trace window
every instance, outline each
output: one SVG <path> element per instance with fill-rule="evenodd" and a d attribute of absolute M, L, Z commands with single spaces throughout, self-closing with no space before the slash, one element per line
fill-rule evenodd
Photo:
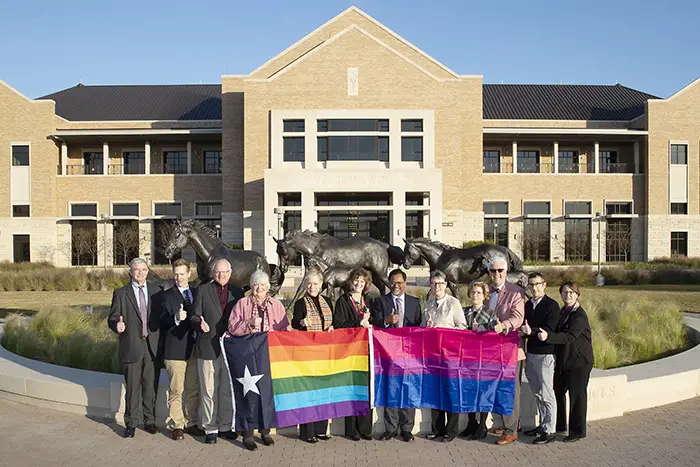
<path fill-rule="evenodd" d="M 283 132 L 305 132 L 305 121 L 300 119 L 298 120 L 283 120 Z"/>
<path fill-rule="evenodd" d="M 522 239 L 523 255 L 525 260 L 534 261 L 549 261 L 550 243 L 550 223 L 549 219 L 525 219 L 523 229 Z"/>
<path fill-rule="evenodd" d="M 414 161 L 423 162 L 423 137 L 401 137 L 402 145 L 402 161 Z"/>
<path fill-rule="evenodd" d="M 590 219 L 565 219 L 565 261 L 591 261 L 591 223 Z"/>
<path fill-rule="evenodd" d="M 187 174 L 187 151 L 164 151 L 163 153 L 165 173 L 168 174 Z"/>
<path fill-rule="evenodd" d="M 103 152 L 83 152 L 83 174 L 88 175 L 98 175 L 104 173 L 103 168 Z"/>
<path fill-rule="evenodd" d="M 30 206 L 28 205 L 13 205 L 12 213 L 12 217 L 30 217 Z"/>
<path fill-rule="evenodd" d="M 112 204 L 112 215 L 116 217 L 139 217 L 139 203 L 121 203 L 119 204 Z"/>
<path fill-rule="evenodd" d="M 558 164 L 558 168 L 560 173 L 579 173 L 578 160 L 578 151 L 565 150 L 563 151 L 559 151 L 558 155 L 559 159 Z"/>
<path fill-rule="evenodd" d="M 70 207 L 70 215 L 73 217 L 97 217 L 97 204 L 72 204 Z"/>
<path fill-rule="evenodd" d="M 12 166 L 29 166 L 29 145 L 20 145 L 14 146 L 13 144 L 12 149 Z"/>
<path fill-rule="evenodd" d="M 483 211 L 485 215 L 508 215 L 508 201 L 504 202 L 483 202 Z"/>
<path fill-rule="evenodd" d="M 430 192 L 407 192 L 406 195 L 405 202 L 406 206 L 428 206 L 430 202 L 429 200 Z"/>
<path fill-rule="evenodd" d="M 370 160 L 389 161 L 389 137 L 363 136 L 334 136 L 332 137 L 318 137 L 318 161 L 334 160 L 343 161 L 368 161 Z"/>
<path fill-rule="evenodd" d="M 564 204 L 564 216 L 581 215 L 591 215 L 592 211 L 591 202 L 583 201 L 566 201 Z"/>
<path fill-rule="evenodd" d="M 519 173 L 539 173 L 539 151 L 517 151 L 517 159 L 518 157 L 517 165 Z"/>
<path fill-rule="evenodd" d="M 113 256 L 115 265 L 128 265 L 130 261 L 139 256 L 139 249 L 141 241 L 139 233 L 138 220 L 115 220 L 113 223 Z"/>
<path fill-rule="evenodd" d="M 674 215 L 687 215 L 688 213 L 688 207 L 687 202 L 677 202 L 675 203 L 671 203 L 671 214 Z"/>
<path fill-rule="evenodd" d="M 123 153 L 124 174 L 145 174 L 145 152 L 139 151 L 129 151 Z"/>
<path fill-rule="evenodd" d="M 297 192 L 298 193 L 278 193 L 278 205 L 281 206 L 288 206 L 286 207 L 295 206 L 301 206 L 301 193 Z"/>
<path fill-rule="evenodd" d="M 550 206 L 550 202 L 546 201 L 534 201 L 529 202 L 523 202 L 523 215 L 527 216 L 530 215 L 549 215 L 551 212 Z"/>
<path fill-rule="evenodd" d="M 366 192 L 362 193 L 315 193 L 315 206 L 387 206 L 392 204 L 391 193 L 381 193 Z"/>
<path fill-rule="evenodd" d="M 222 173 L 221 160 L 221 151 L 204 151 L 203 173 L 208 174 L 218 174 Z"/>
<path fill-rule="evenodd" d="M 92 265 L 96 265 L 99 250 L 97 239 L 97 225 L 96 221 L 82 220 L 84 221 L 71 221 L 71 264 L 75 266 Z"/>
<path fill-rule="evenodd" d="M 386 243 L 390 242 L 390 216 L 389 211 L 318 211 L 318 229 L 319 233 L 326 233 L 336 238 L 370 237 Z"/>
<path fill-rule="evenodd" d="M 500 151 L 496 150 L 484 150 L 483 153 L 483 173 L 500 173 Z"/>
<path fill-rule="evenodd" d="M 222 202 L 203 202 L 201 203 L 196 203 L 195 210 L 195 215 L 198 216 L 217 217 L 221 217 L 222 206 Z"/>
<path fill-rule="evenodd" d="M 283 162 L 303 162 L 305 158 L 305 139 L 302 137 L 284 137 L 283 140 L 284 145 L 283 146 Z"/>
<path fill-rule="evenodd" d="M 604 150 L 599 152 L 599 169 L 600 173 L 617 173 L 621 172 L 623 167 L 626 171 L 626 164 L 619 164 L 618 155 L 617 151 Z"/>
<path fill-rule="evenodd" d="M 687 145 L 683 144 L 671 144 L 671 164 L 676 164 L 687 165 Z"/>
<path fill-rule="evenodd" d="M 30 235 L 13 235 L 13 260 L 15 263 L 24 262 L 30 262 Z"/>
<path fill-rule="evenodd" d="M 508 245 L 508 228 L 509 220 L 506 218 L 484 218 L 484 241 L 507 247 Z"/>
<path fill-rule="evenodd" d="M 389 119 L 330 119 L 326 120 L 317 120 L 317 132 L 340 132 L 344 131 L 361 132 L 365 131 L 372 132 L 389 132 Z"/>
<path fill-rule="evenodd" d="M 632 215 L 632 202 L 606 202 L 606 216 L 613 215 Z"/>
<path fill-rule="evenodd" d="M 677 256 L 688 257 L 688 232 L 671 232 L 671 256 Z"/>
<path fill-rule="evenodd" d="M 625 219 L 614 218 L 607 219 L 606 234 L 606 262 L 625 262 L 630 261 L 632 240 L 631 239 L 631 219 Z"/>
<path fill-rule="evenodd" d="M 180 218 L 182 214 L 182 208 L 181 203 L 154 203 L 154 216 L 163 216 Z"/>
<path fill-rule="evenodd" d="M 407 120 L 401 120 L 401 132 L 423 132 L 423 119 L 409 119 Z"/>

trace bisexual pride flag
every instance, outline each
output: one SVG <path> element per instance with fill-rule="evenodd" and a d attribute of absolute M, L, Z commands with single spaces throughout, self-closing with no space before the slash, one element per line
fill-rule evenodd
<path fill-rule="evenodd" d="M 393 329 L 373 328 L 375 405 L 400 408 L 431 408 L 454 412 L 491 412 L 508 415 L 513 411 L 517 365 L 518 337 L 516 332 L 505 336 L 493 332 L 479 333 L 473 331 L 431 328 L 404 327 Z"/>
<path fill-rule="evenodd" d="M 349 328 L 325 332 L 306 332 L 302 331 L 272 332 L 268 333 L 269 356 L 277 426 L 282 427 L 341 417 L 368 414 L 370 406 L 369 397 L 370 378 L 369 367 L 370 342 L 368 330 L 364 328 Z"/>

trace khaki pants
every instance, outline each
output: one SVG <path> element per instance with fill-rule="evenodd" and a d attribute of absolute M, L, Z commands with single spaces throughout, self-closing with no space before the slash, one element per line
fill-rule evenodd
<path fill-rule="evenodd" d="M 206 434 L 211 434 L 231 430 L 233 421 L 233 402 L 230 376 L 222 354 L 215 360 L 206 360 L 198 359 L 197 362 L 200 385 L 201 400 L 200 413 L 203 428 Z"/>
<path fill-rule="evenodd" d="M 169 376 L 168 407 L 168 417 L 166 421 L 166 427 L 171 430 L 184 428 L 199 424 L 199 396 L 200 390 L 196 359 L 191 358 L 187 361 L 181 360 L 165 360 L 165 367 Z"/>

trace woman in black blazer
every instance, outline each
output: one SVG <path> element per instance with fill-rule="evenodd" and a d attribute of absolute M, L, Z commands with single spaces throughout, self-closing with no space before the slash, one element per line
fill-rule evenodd
<path fill-rule="evenodd" d="M 360 327 L 369 328 L 370 310 L 371 303 L 367 294 L 372 284 L 372 276 L 369 271 L 360 268 L 352 271 L 348 279 L 347 286 L 348 292 L 342 295 L 336 302 L 333 317 L 333 329 Z M 372 411 L 370 408 L 367 416 L 355 416 L 345 417 L 345 435 L 354 441 L 358 441 L 361 439 L 372 440 Z"/>
<path fill-rule="evenodd" d="M 565 396 L 567 389 L 569 393 L 569 435 L 564 438 L 564 442 L 574 442 L 586 437 L 587 393 L 587 388 L 594 361 L 590 326 L 587 315 L 578 302 L 580 294 L 578 286 L 575 282 L 566 282 L 560 286 L 559 292 L 565 304 L 562 308 L 558 324 L 553 333 L 540 329 L 537 337 L 542 341 L 555 345 L 556 362 L 554 380 L 554 388 L 557 404 L 557 420 L 556 427 L 557 431 L 566 431 Z"/>

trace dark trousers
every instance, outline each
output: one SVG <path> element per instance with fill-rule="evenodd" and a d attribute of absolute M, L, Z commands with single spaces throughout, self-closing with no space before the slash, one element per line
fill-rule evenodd
<path fill-rule="evenodd" d="M 556 427 L 557 431 L 566 431 L 566 410 L 565 406 L 566 400 L 565 396 L 567 391 L 569 392 L 569 434 L 584 437 L 586 436 L 587 398 L 587 387 L 589 380 L 592 366 L 585 366 L 566 370 L 556 370 L 554 376 L 554 388 L 557 406 L 557 416 Z"/>
<path fill-rule="evenodd" d="M 384 411 L 385 431 L 391 433 L 397 433 L 399 429 L 401 433 L 407 432 L 411 433 L 414 427 L 415 413 L 415 409 L 403 408 L 390 408 L 386 407 Z"/>
<path fill-rule="evenodd" d="M 328 426 L 328 420 L 321 420 L 323 421 L 318 421 L 299 425 L 299 437 L 303 440 L 307 440 L 315 437 L 319 435 L 326 435 Z"/>
<path fill-rule="evenodd" d="M 245 430 L 241 432 L 242 436 L 245 440 L 249 440 L 248 439 L 252 440 L 254 436 L 254 430 Z M 262 435 L 268 435 L 270 434 L 270 430 L 271 429 L 268 428 L 264 429 L 260 429 L 258 430 L 261 436 Z"/>
<path fill-rule="evenodd" d="M 431 431 L 439 436 L 443 436 L 448 435 L 453 437 L 457 436 L 458 431 L 459 413 L 446 412 L 441 410 L 431 409 Z"/>
<path fill-rule="evenodd" d="M 345 434 L 348 438 L 358 434 L 361 436 L 371 436 L 372 432 L 373 411 L 370 409 L 369 414 L 362 416 L 355 416 L 345 417 Z"/>
<path fill-rule="evenodd" d="M 468 413 L 468 423 L 472 425 L 475 424 L 481 425 L 485 425 L 488 416 L 488 412 L 480 412 L 478 413 L 474 412 L 472 413 Z M 479 420 L 477 420 L 477 413 L 479 416 Z"/>
<path fill-rule="evenodd" d="M 138 361 L 130 363 L 124 363 L 123 366 L 126 390 L 125 401 L 125 411 L 124 418 L 126 427 L 131 428 L 135 427 L 138 422 L 138 417 L 139 395 L 142 402 L 143 418 L 144 424 L 155 424 L 155 403 L 157 391 L 158 380 L 155 369 L 156 363 L 154 358 L 151 354 L 146 340 L 141 340 L 144 347 L 143 357 Z"/>

